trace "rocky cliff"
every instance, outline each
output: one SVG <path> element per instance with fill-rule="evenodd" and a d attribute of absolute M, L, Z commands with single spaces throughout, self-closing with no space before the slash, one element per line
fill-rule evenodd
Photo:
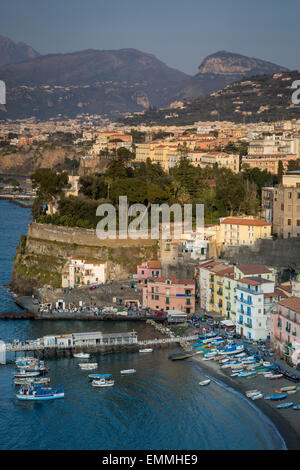
<path fill-rule="evenodd" d="M 30 295 L 33 288 L 49 285 L 56 287 L 61 287 L 61 271 L 68 259 L 74 256 L 91 258 L 107 262 L 107 280 L 124 279 L 136 272 L 136 265 L 147 259 L 157 259 L 158 253 L 157 240 L 101 240 L 97 238 L 95 230 L 55 226 L 48 224 L 38 224 L 33 222 L 28 226 L 28 235 L 22 235 L 16 251 L 11 282 L 11 287 L 14 292 L 20 295 Z"/>

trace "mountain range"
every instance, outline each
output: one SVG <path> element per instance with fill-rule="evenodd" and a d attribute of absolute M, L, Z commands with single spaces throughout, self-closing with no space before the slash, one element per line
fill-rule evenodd
<path fill-rule="evenodd" d="M 29 46 L 21 43 L 16 44 L 8 38 L 0 37 L 0 79 L 5 81 L 7 92 L 7 103 L 5 107 L 0 108 L 0 119 L 10 118 L 14 119 L 34 116 L 40 119 L 46 119 L 60 115 L 67 118 L 86 113 L 90 114 L 105 115 L 111 118 L 118 118 L 126 113 L 141 112 L 151 107 L 168 107 L 173 101 L 193 99 L 223 89 L 227 84 L 248 76 L 283 72 L 289 69 L 266 61 L 224 51 L 220 51 L 205 58 L 201 64 L 196 75 L 191 76 L 168 66 L 151 54 L 134 49 L 106 50 L 87 50 L 70 53 L 41 55 Z"/>

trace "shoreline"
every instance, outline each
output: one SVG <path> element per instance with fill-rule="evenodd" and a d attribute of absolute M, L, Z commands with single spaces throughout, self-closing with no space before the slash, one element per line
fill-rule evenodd
<path fill-rule="evenodd" d="M 245 396 L 245 391 L 256 388 L 260 389 L 264 394 L 274 392 L 278 388 L 287 384 L 292 384 L 284 378 L 274 382 L 279 385 L 272 384 L 273 381 L 269 381 L 262 376 L 255 376 L 250 379 L 251 380 L 232 378 L 220 369 L 220 366 L 214 361 L 203 361 L 200 356 L 191 358 L 199 365 L 207 375 L 220 381 L 240 394 L 253 405 L 255 406 L 270 420 L 277 430 L 284 442 L 287 450 L 300 450 L 300 421 L 296 410 L 290 409 L 285 409 L 278 410 L 276 407 L 277 401 L 272 407 L 270 400 L 261 399 L 253 401 Z M 300 403 L 300 391 L 298 391 L 299 396 L 298 400 Z M 291 401 L 293 401 L 293 395 L 291 395 Z M 297 420 L 298 416 L 298 426 L 296 426 Z M 282 384 L 284 380 L 286 383 Z"/>

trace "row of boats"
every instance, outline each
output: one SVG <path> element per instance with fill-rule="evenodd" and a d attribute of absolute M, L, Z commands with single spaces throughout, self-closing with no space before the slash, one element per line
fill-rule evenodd
<path fill-rule="evenodd" d="M 47 400 L 51 400 L 64 397 L 64 391 L 60 385 L 55 389 L 44 386 L 50 382 L 50 378 L 44 376 L 48 373 L 49 369 L 44 363 L 45 362 L 33 357 L 19 357 L 15 362 L 17 371 L 14 374 L 14 384 L 21 386 L 15 395 L 18 400 L 40 401 Z"/>
<path fill-rule="evenodd" d="M 209 336 L 199 335 L 198 340 L 193 346 L 198 353 L 203 354 L 203 361 L 212 360 L 217 361 L 223 370 L 229 369 L 231 377 L 246 378 L 250 378 L 260 374 L 268 380 L 276 380 L 284 377 L 289 378 L 279 370 L 278 366 L 270 364 L 270 362 L 259 359 L 256 356 L 247 354 L 243 344 L 238 344 L 226 346 L 224 344 L 225 342 L 222 337 L 217 336 L 217 334 L 211 333 Z M 295 385 L 282 387 L 277 389 L 273 395 L 265 395 L 258 389 L 246 391 L 245 395 L 252 400 L 256 400 L 262 398 L 273 401 L 278 401 L 286 399 L 290 395 L 297 393 L 300 388 Z M 276 406 L 279 409 L 291 408 L 295 410 L 300 410 L 300 404 L 295 404 L 292 402 L 285 402 Z"/>

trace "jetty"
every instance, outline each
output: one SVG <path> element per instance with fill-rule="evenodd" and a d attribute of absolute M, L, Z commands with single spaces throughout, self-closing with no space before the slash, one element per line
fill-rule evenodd
<path fill-rule="evenodd" d="M 41 338 L 20 343 L 18 342 L 5 343 L 0 341 L 0 363 L 6 364 L 6 354 L 10 352 L 27 352 L 36 353 L 38 357 L 44 358 L 70 356 L 75 352 L 83 351 L 93 353 L 107 353 L 128 351 L 137 352 L 140 348 L 151 347 L 154 349 L 159 349 L 173 346 L 182 342 L 188 342 L 197 340 L 197 335 L 193 335 L 182 337 L 166 338 L 142 340 L 138 340 L 136 331 L 124 333 L 114 333 L 106 334 L 98 332 L 74 333 L 54 336 L 54 335 L 45 336 Z"/>
<path fill-rule="evenodd" d="M 25 319 L 33 319 L 35 318 L 35 314 L 32 312 L 0 312 L 0 319 L 5 320 L 9 320 L 16 319 L 14 320 Z"/>

